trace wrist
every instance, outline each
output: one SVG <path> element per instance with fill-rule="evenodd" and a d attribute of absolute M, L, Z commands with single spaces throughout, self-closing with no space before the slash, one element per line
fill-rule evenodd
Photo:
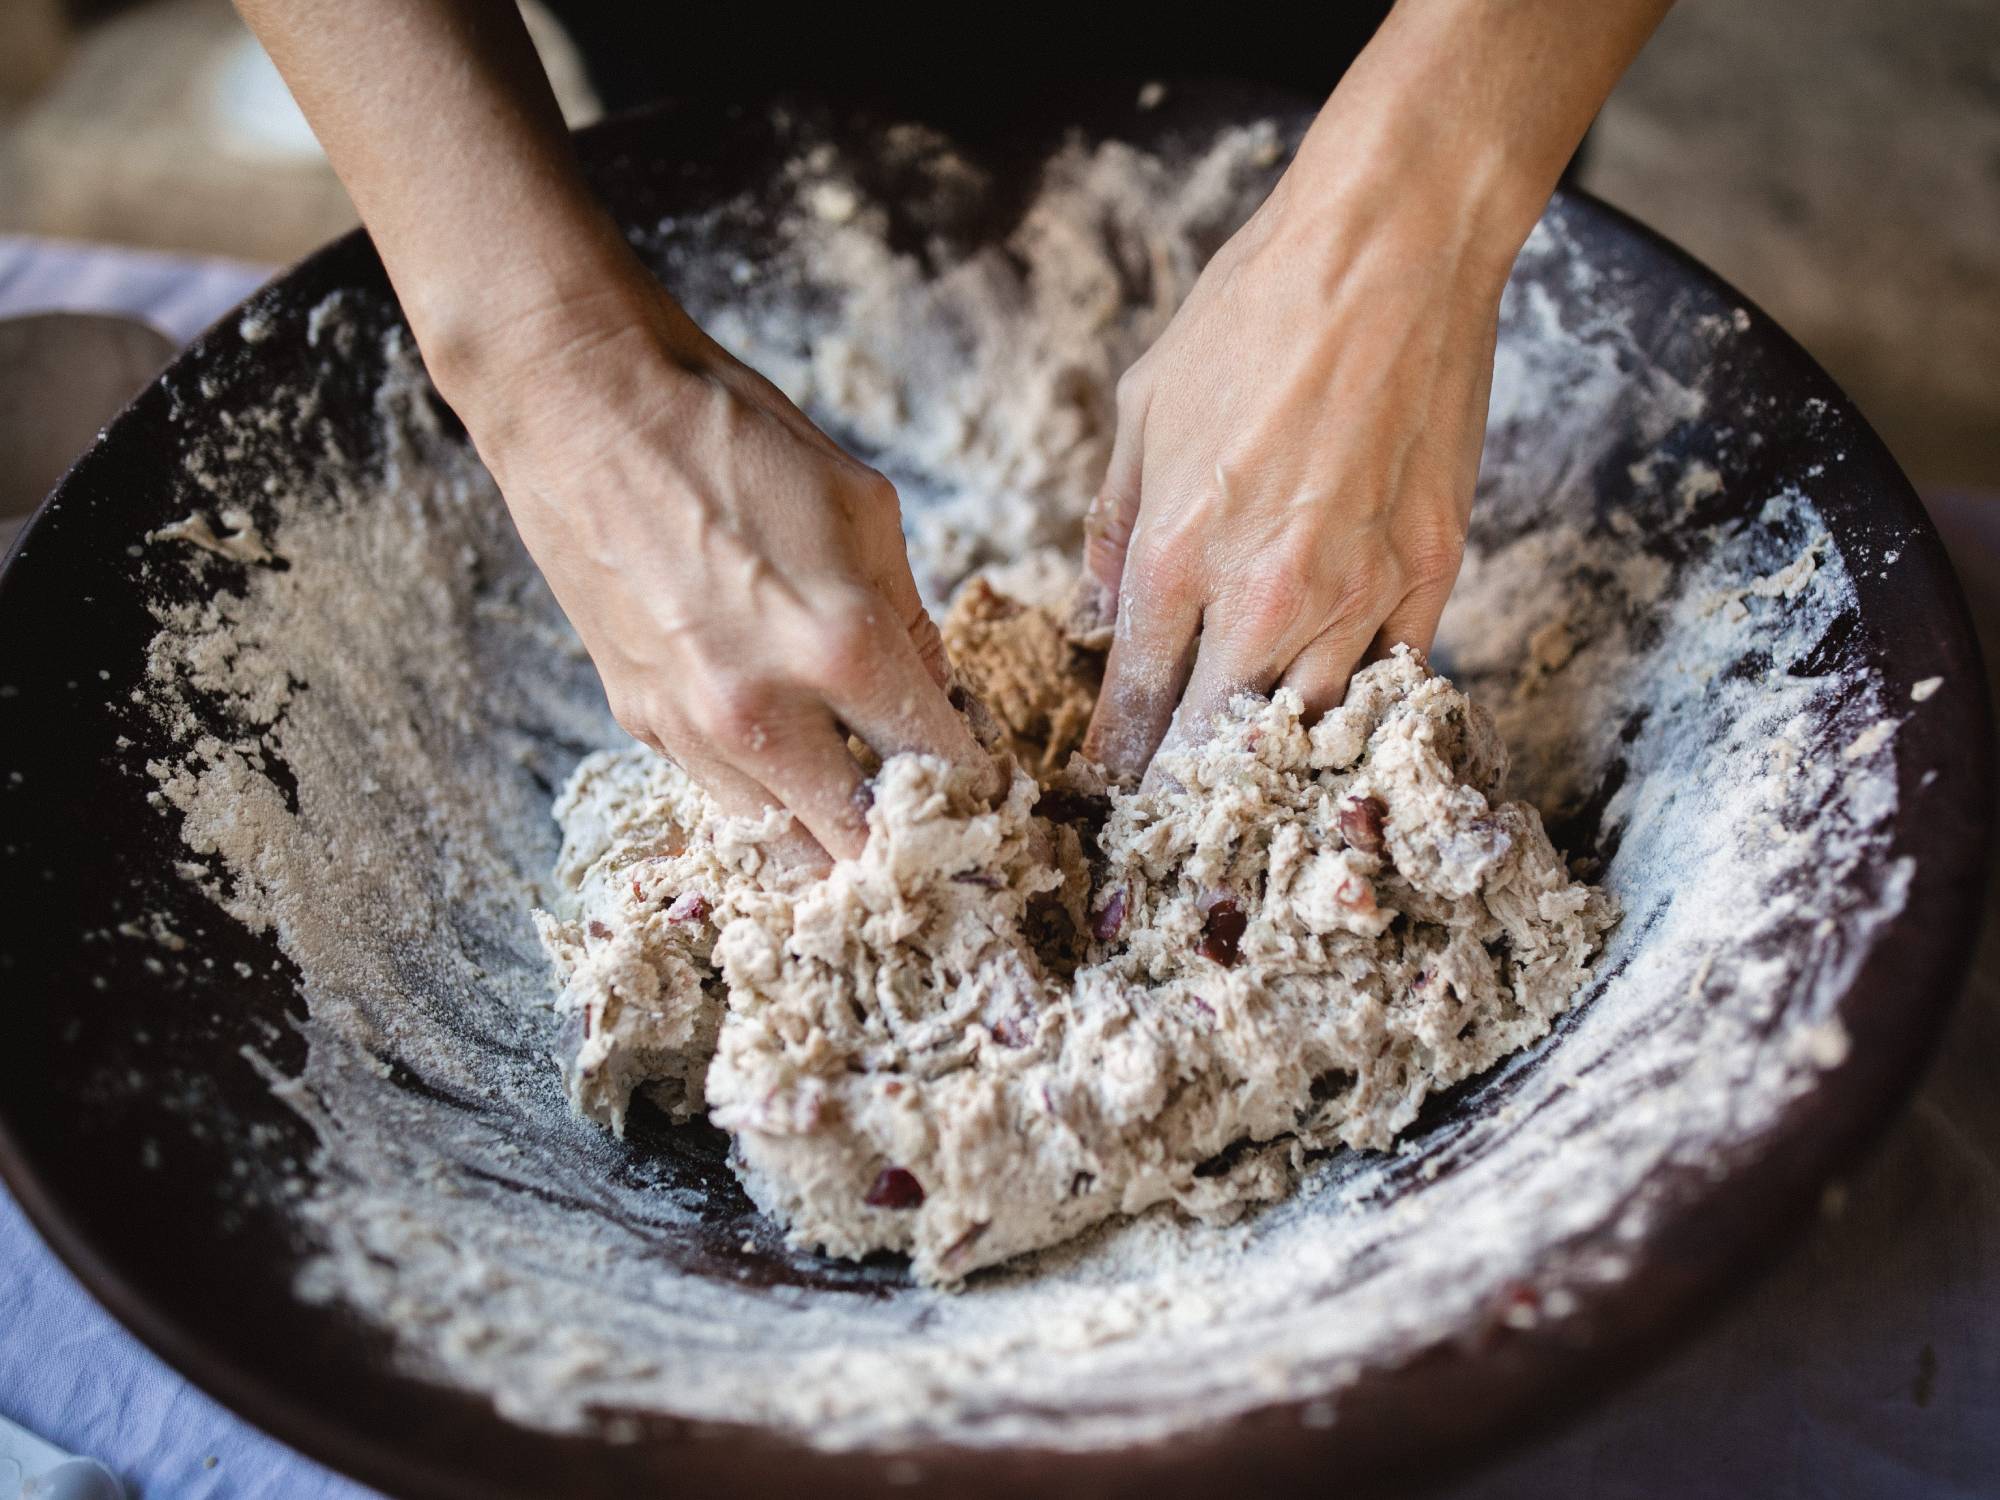
<path fill-rule="evenodd" d="M 1286 181 L 1299 177 L 1292 197 L 1298 207 L 1351 221 L 1347 228 L 1406 229 L 1437 264 L 1453 267 L 1498 289 L 1546 204 L 1562 168 L 1522 157 L 1506 140 L 1464 117 L 1446 122 L 1404 97 L 1378 98 L 1390 88 L 1372 88 L 1328 107 L 1303 144 Z M 1401 97 L 1417 87 L 1395 79 L 1394 92 Z"/>
<path fill-rule="evenodd" d="M 1516 163 L 1484 144 L 1448 150 L 1421 132 L 1385 127 L 1381 111 L 1360 110 L 1354 123 L 1324 113 L 1259 216 L 1255 231 L 1274 266 L 1306 267 L 1331 286 L 1370 268 L 1430 297 L 1497 299 L 1521 245 L 1545 204 L 1548 190 L 1523 177 Z"/>
<path fill-rule="evenodd" d="M 1341 82 L 1305 139 L 1280 191 L 1301 218 L 1319 215 L 1325 227 L 1356 213 L 1432 235 L 1431 258 L 1461 267 L 1498 289 L 1605 97 L 1665 8 L 1666 0 L 1545 0 L 1533 5 L 1494 5 L 1485 0 L 1402 0 Z"/>
<path fill-rule="evenodd" d="M 693 329 L 606 214 L 577 184 L 558 178 L 516 214 L 495 248 L 494 227 L 481 216 L 464 225 L 446 222 L 380 241 L 400 300 L 435 384 L 461 415 L 516 379 L 523 368 L 564 366 L 586 350 L 642 329 L 661 336 L 676 334 L 675 321 Z"/>
<path fill-rule="evenodd" d="M 611 404 L 622 387 L 653 389 L 691 371 L 706 340 L 641 264 L 620 244 L 621 256 L 575 259 L 560 272 L 528 284 L 497 288 L 444 288 L 436 299 L 406 307 L 431 378 L 477 439 L 517 429 L 554 400 L 587 390 Z"/>
<path fill-rule="evenodd" d="M 519 368 L 566 360 L 570 351 L 650 319 L 649 289 L 622 271 L 595 276 L 581 266 L 560 285 L 467 285 L 446 274 L 437 285 L 401 299 L 429 371 L 440 392 L 455 405 L 476 403 L 508 381 Z"/>

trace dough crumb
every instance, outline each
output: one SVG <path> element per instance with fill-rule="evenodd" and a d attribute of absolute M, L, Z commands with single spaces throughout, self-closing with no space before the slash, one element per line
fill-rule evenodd
<path fill-rule="evenodd" d="M 223 529 L 217 531 L 205 516 L 198 512 L 147 533 L 149 542 L 179 541 L 232 560 L 248 563 L 271 562 L 274 558 L 246 511 L 231 508 L 222 511 L 219 516 Z"/>
<path fill-rule="evenodd" d="M 1899 725 L 1895 719 L 1885 718 L 1871 724 L 1842 749 L 1842 759 L 1849 761 L 1864 759 L 1873 755 L 1883 747 L 1894 734 Z"/>

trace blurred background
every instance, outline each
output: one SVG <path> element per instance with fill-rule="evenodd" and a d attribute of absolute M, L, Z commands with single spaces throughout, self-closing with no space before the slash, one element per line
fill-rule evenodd
<path fill-rule="evenodd" d="M 1768 0 L 1682 0 L 1607 107 L 1592 140 L 1583 183 L 1678 241 L 1777 316 L 1848 388 L 1923 489 L 2000 489 L 2000 81 L 2000 8 L 1991 0 Z M 354 223 L 353 212 L 280 83 L 224 0 L 6 0 L 0 7 L 0 232 L 214 254 L 267 265 L 288 262 Z M 598 107 L 577 55 L 546 12 L 526 8 L 572 122 L 591 119 Z"/>

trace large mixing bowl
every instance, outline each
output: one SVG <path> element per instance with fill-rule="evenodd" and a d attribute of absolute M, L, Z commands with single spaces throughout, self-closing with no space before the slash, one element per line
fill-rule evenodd
<path fill-rule="evenodd" d="M 1960 977 L 1975 922 L 1990 809 L 1984 680 L 1956 582 L 1907 482 L 1842 394 L 1780 330 L 1676 249 L 1584 195 L 1562 194 L 1520 261 L 1508 296 L 1473 553 L 1436 657 L 1497 712 L 1516 754 L 1513 784 L 1625 910 L 1593 984 L 1546 1042 L 1431 1105 L 1402 1151 L 1312 1163 L 1292 1201 L 1220 1231 L 1152 1215 L 947 1295 L 912 1286 L 896 1264 L 841 1265 L 789 1250 L 735 1188 L 712 1133 L 643 1122 L 617 1143 L 563 1110 L 543 963 L 528 920 L 555 853 L 550 793 L 583 752 L 616 739 L 596 685 L 456 428 L 411 361 L 378 260 L 358 234 L 308 260 L 194 345 L 98 438 L 19 541 L 0 584 L 5 1045 L 0 1047 L 0 1169 L 38 1227 L 92 1291 L 162 1355 L 240 1412 L 311 1454 L 392 1491 L 443 1495 L 857 1492 L 889 1480 L 942 1493 L 1155 1494 L 1177 1485 L 1250 1494 L 1335 1475 L 1351 1486 L 1440 1464 L 1568 1411 L 1686 1327 L 1782 1240 L 1904 1096 Z M 852 317 L 804 261 L 760 291 L 802 170 L 849 172 L 821 218 L 912 190 L 867 116 L 686 107 L 610 122 L 583 137 L 585 160 L 636 244 L 703 312 L 791 297 L 798 329 Z M 982 252 L 1001 284 L 1040 252 L 1007 238 L 1070 118 L 1158 151 L 1167 183 L 1232 121 L 1273 118 L 1277 145 L 1243 170 L 1270 171 L 1304 111 L 1288 100 L 1187 86 L 1158 108 L 1061 106 L 965 152 L 954 192 L 889 221 L 888 245 L 918 289 Z M 917 513 L 955 483 L 807 379 L 805 399 L 890 471 Z M 1107 392 L 1083 372 L 1067 399 L 1087 458 Z M 731 324 L 750 348 L 810 364 L 812 348 L 765 349 L 776 315 Z M 1057 481 L 1015 473 L 1031 500 Z"/>

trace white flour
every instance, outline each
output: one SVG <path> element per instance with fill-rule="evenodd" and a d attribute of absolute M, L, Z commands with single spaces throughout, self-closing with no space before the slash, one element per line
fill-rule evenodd
<path fill-rule="evenodd" d="M 1594 837 L 1623 912 L 1589 995 L 1548 1040 L 1477 1082 L 1394 1154 L 1337 1153 L 1310 1170 L 1295 1197 L 1223 1230 L 1153 1211 L 943 1294 L 911 1286 L 895 1268 L 844 1268 L 794 1254 L 730 1192 L 726 1170 L 673 1143 L 627 1148 L 571 1115 L 555 1070 L 548 976 L 526 916 L 556 851 L 548 795 L 584 751 L 618 741 L 586 662 L 524 559 L 484 471 L 436 421 L 411 352 L 391 336 L 377 450 L 331 442 L 305 389 L 229 414 L 232 440 L 194 467 L 189 503 L 219 517 L 243 508 L 280 567 L 160 542 L 157 567 L 204 579 L 203 603 L 162 606 L 147 695 L 183 748 L 152 771 L 191 852 L 185 872 L 252 927 L 270 928 L 304 978 L 304 1076 L 274 1083 L 321 1137 L 297 1213 L 315 1248 L 300 1289 L 393 1330 L 406 1367 L 484 1394 L 522 1423 L 586 1429 L 623 1410 L 763 1424 L 821 1446 L 886 1448 L 922 1440 L 1096 1448 L 1196 1427 L 1288 1397 L 1311 1425 L 1339 1421 L 1339 1391 L 1362 1371 L 1473 1327 L 1565 1317 L 1581 1287 L 1622 1276 L 1663 1166 L 1715 1169 L 1743 1152 L 1847 1045 L 1832 1008 L 1877 926 L 1902 906 L 1908 867 L 1883 868 L 1897 714 L 1868 680 L 1821 675 L 1813 657 L 1852 606 L 1848 566 L 1804 494 L 1773 495 L 1752 520 L 1705 528 L 1729 482 L 1720 452 L 1689 453 L 1705 398 L 1659 376 L 1557 216 L 1531 240 L 1505 313 L 1474 551 L 1441 635 L 1437 664 L 1496 712 L 1516 761 L 1509 792 L 1541 806 L 1559 843 Z M 800 155 L 801 211 L 758 265 L 727 254 L 735 207 L 664 227 L 646 246 L 717 330 L 890 470 L 912 510 L 920 574 L 935 592 L 978 558 L 1067 543 L 1107 450 L 1112 379 L 1160 327 L 1202 259 L 1269 184 L 1279 132 L 1225 135 L 1189 164 L 1110 147 L 1062 156 L 1008 255 L 992 249 L 929 280 L 880 243 L 878 214 L 832 152 Z M 910 135 L 895 144 L 942 199 L 978 188 L 963 165 Z M 267 338 L 304 338 L 303 315 L 269 304 L 252 313 Z M 359 305 L 320 311 L 315 334 L 366 317 Z M 1702 335 L 1720 350 L 1736 333 L 1726 318 Z"/>

